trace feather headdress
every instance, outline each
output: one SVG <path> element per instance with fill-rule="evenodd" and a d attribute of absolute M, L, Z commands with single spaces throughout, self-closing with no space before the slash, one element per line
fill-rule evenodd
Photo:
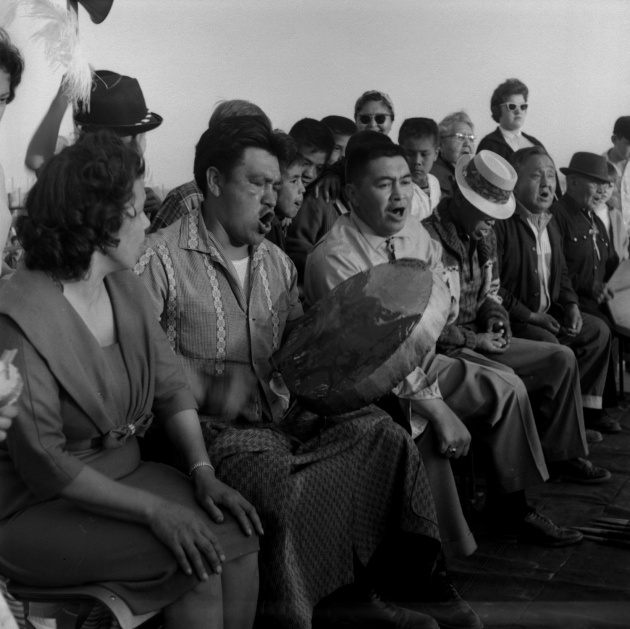
<path fill-rule="evenodd" d="M 42 25 L 33 33 L 32 39 L 43 43 L 45 55 L 49 63 L 54 70 L 63 69 L 65 73 L 62 83 L 66 94 L 75 107 L 80 101 L 85 109 L 89 111 L 89 106 L 92 81 L 92 71 L 84 53 L 78 34 L 77 18 L 75 13 L 49 0 L 29 0 L 31 7 L 28 16 Z"/>
<path fill-rule="evenodd" d="M 18 7 L 20 3 L 20 0 L 3 0 L 2 4 L 0 7 L 0 27 L 4 28 L 8 28 L 15 18 L 17 14 Z"/>

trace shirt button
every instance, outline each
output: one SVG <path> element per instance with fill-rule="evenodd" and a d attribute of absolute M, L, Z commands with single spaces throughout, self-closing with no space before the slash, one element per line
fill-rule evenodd
<path fill-rule="evenodd" d="M 536 249 L 535 246 L 532 246 L 532 251 L 534 251 L 535 253 Z"/>
<path fill-rule="evenodd" d="M 538 270 L 537 269 L 533 271 L 535 272 L 533 273 L 538 274 Z"/>

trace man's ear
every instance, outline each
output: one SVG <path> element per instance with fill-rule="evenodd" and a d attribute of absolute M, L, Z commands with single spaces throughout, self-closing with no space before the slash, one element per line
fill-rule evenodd
<path fill-rule="evenodd" d="M 357 207 L 356 201 L 357 199 L 357 190 L 354 184 L 350 183 L 346 183 L 345 187 L 345 191 L 347 199 L 349 200 L 350 204 L 353 208 Z"/>
<path fill-rule="evenodd" d="M 617 141 L 617 137 L 614 133 L 611 137 L 611 142 L 612 140 L 613 145 L 615 145 Z"/>
<path fill-rule="evenodd" d="M 210 167 L 206 172 L 207 189 L 209 194 L 211 194 L 216 197 L 220 196 L 224 184 L 224 180 L 223 176 L 218 169 L 214 167 Z"/>

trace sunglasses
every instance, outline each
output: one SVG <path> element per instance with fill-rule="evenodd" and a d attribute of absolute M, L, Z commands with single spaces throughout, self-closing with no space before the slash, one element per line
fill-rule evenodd
<path fill-rule="evenodd" d="M 472 134 L 456 133 L 452 133 L 454 134 L 450 134 L 442 136 L 443 137 L 455 137 L 458 141 L 463 143 L 467 140 L 473 143 L 476 138 L 476 136 Z"/>
<path fill-rule="evenodd" d="M 520 109 L 520 111 L 527 111 L 528 109 L 528 103 L 519 104 L 513 103 L 502 103 L 501 107 L 502 106 L 506 106 L 509 111 L 514 111 L 518 109 Z"/>
<path fill-rule="evenodd" d="M 394 117 L 390 114 L 362 114 L 358 116 L 358 120 L 363 124 L 369 124 L 372 119 L 378 124 L 384 124 L 389 117 Z"/>

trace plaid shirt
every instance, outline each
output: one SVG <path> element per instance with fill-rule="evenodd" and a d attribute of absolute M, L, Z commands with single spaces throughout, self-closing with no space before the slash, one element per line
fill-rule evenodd
<path fill-rule="evenodd" d="M 190 181 L 173 189 L 168 193 L 153 220 L 148 232 L 151 234 L 156 232 L 161 229 L 170 225 L 185 215 L 201 207 L 204 199 L 202 194 L 195 181 Z"/>
<path fill-rule="evenodd" d="M 476 332 L 480 329 L 485 332 L 488 319 L 498 317 L 503 321 L 505 326 L 509 327 L 509 315 L 501 304 L 502 300 L 498 295 L 500 284 L 497 258 L 496 235 L 492 229 L 490 235 L 478 241 L 464 241 L 458 231 L 450 212 L 451 197 L 442 201 L 434 213 L 422 223 L 429 233 L 443 248 L 442 263 L 446 269 L 458 269 L 460 282 L 459 291 L 459 313 L 455 323 L 446 325 L 438 341 L 439 351 L 448 352 L 459 347 L 476 348 Z"/>
<path fill-rule="evenodd" d="M 289 258 L 272 243 L 264 241 L 250 252 L 249 295 L 245 295 L 233 265 L 227 259 L 213 234 L 207 230 L 200 213 L 197 209 L 180 221 L 149 237 L 134 270 L 144 281 L 154 302 L 156 313 L 172 347 L 180 358 L 201 413 L 219 420 L 223 413 L 223 400 L 236 396 L 233 387 L 236 382 L 258 382 L 245 403 L 244 411 L 258 419 L 277 419 L 286 409 L 287 402 L 274 384 L 275 393 L 270 383 L 273 375 L 269 359 L 279 347 L 286 322 L 302 315 L 302 309 L 298 298 L 296 270 Z"/>

